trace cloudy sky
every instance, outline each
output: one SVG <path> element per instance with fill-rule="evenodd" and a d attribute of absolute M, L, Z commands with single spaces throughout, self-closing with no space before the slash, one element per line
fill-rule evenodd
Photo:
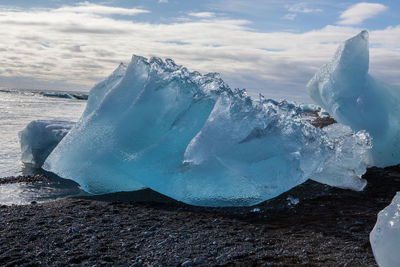
<path fill-rule="evenodd" d="M 313 0 L 298 1 L 266 0 L 108 0 L 101 1 L 21 0 L 0 0 L 0 87 L 87 91 L 106 76 L 122 62 L 128 62 L 133 54 L 149 57 L 173 58 L 177 63 L 201 72 L 220 72 L 225 81 L 232 87 L 247 88 L 250 94 L 256 95 L 260 92 L 270 98 L 286 98 L 303 102 L 309 102 L 305 86 L 316 70 L 329 60 L 340 43 L 363 29 L 370 30 L 370 74 L 391 84 L 400 85 L 400 1 L 394 0 L 361 2 L 357 1 Z"/>

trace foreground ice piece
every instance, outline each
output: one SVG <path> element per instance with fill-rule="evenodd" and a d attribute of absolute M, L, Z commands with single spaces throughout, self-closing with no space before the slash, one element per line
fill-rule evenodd
<path fill-rule="evenodd" d="M 215 74 L 202 75 L 177 65 L 171 60 L 163 61 L 157 58 L 147 59 L 135 56 L 127 68 L 120 66 L 106 81 L 92 88 L 86 109 L 79 122 L 60 143 L 45 162 L 44 168 L 66 178 L 75 180 L 86 190 L 96 194 L 140 189 L 147 187 L 176 199 L 190 204 L 216 206 L 255 204 L 280 194 L 310 178 L 321 180 L 327 164 L 336 163 L 329 170 L 342 179 L 324 180 L 330 184 L 360 190 L 365 184 L 360 178 L 367 151 L 370 147 L 368 135 L 362 132 L 354 134 L 345 127 L 343 138 L 331 138 L 327 132 L 312 126 L 302 118 L 301 109 L 290 103 L 262 99 L 253 102 L 242 90 L 233 91 Z"/>
<path fill-rule="evenodd" d="M 400 163 L 400 110 L 399 106 L 400 96 L 400 88 L 389 87 L 381 82 L 376 80 L 368 74 L 369 62 L 368 33 L 365 30 L 356 36 L 346 41 L 337 51 L 331 62 L 323 66 L 316 74 L 308 84 L 308 90 L 313 100 L 319 105 L 325 109 L 339 122 L 343 124 L 348 125 L 355 131 L 366 130 L 371 136 L 373 140 L 373 147 L 371 151 L 370 165 L 381 167 L 393 165 Z"/>
<path fill-rule="evenodd" d="M 21 150 L 22 153 L 21 160 L 24 164 L 28 164 L 38 168 L 42 166 L 47 157 L 62 139 L 74 125 L 75 122 L 50 120 L 51 121 L 43 120 L 37 120 L 29 123 L 19 134 Z"/>
<path fill-rule="evenodd" d="M 400 256 L 399 252 L 400 246 L 400 192 L 398 192 L 392 201 L 392 203 L 383 210 L 379 212 L 377 222 L 374 228 L 370 234 L 370 240 L 374 255 L 377 262 L 380 267 L 395 267 L 400 266 Z"/>

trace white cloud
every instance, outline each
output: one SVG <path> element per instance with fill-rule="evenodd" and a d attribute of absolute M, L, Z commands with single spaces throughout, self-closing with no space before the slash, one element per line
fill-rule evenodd
<path fill-rule="evenodd" d="M 318 13 L 323 11 L 322 9 L 318 8 L 310 8 L 307 3 L 301 2 L 299 3 L 290 5 L 286 5 L 285 8 L 290 12 L 283 16 L 283 19 L 292 20 L 294 20 L 297 16 L 298 13 Z"/>
<path fill-rule="evenodd" d="M 286 9 L 287 8 L 289 12 L 294 13 L 318 13 L 323 11 L 322 9 L 318 8 L 311 8 L 307 6 L 307 3 L 306 3 L 300 2 L 302 3 L 299 3 L 291 5 L 286 5 Z"/>
<path fill-rule="evenodd" d="M 87 2 L 82 2 L 75 6 L 64 6 L 55 10 L 57 12 L 63 13 L 67 12 L 80 13 L 103 14 L 104 15 L 130 15 L 130 16 L 139 14 L 144 13 L 149 13 L 149 11 L 147 10 L 136 8 L 124 8 L 108 6 L 100 5 Z"/>
<path fill-rule="evenodd" d="M 25 10 L 16 11 L 0 9 L 0 35 L 3 39 L 0 43 L 0 78 L 1 86 L 18 86 L 18 82 L 29 81 L 32 87 L 58 89 L 88 89 L 107 75 L 122 61 L 128 62 L 132 54 L 174 58 L 177 63 L 202 72 L 220 72 L 225 80 L 233 87 L 245 87 L 254 92 L 262 92 L 268 97 L 274 98 L 285 97 L 293 99 L 305 99 L 306 95 L 305 85 L 319 66 L 331 58 L 339 42 L 356 34 L 362 29 L 345 26 L 328 26 L 324 28 L 303 33 L 283 32 L 263 32 L 252 29 L 248 21 L 214 17 L 194 17 L 190 20 L 165 24 L 152 24 L 110 17 L 108 13 L 72 12 L 64 7 L 64 11 L 59 9 Z M 400 84 L 400 45 L 398 41 L 400 34 L 400 26 L 370 32 L 371 42 L 374 47 L 371 51 L 371 70 L 380 78 L 390 83 Z"/>
<path fill-rule="evenodd" d="M 200 18 L 210 18 L 215 17 L 215 13 L 211 12 L 191 12 L 187 14 L 190 16 Z"/>
<path fill-rule="evenodd" d="M 284 14 L 283 18 L 289 20 L 294 20 L 296 18 L 297 14 L 291 13 L 289 13 L 285 15 Z"/>
<path fill-rule="evenodd" d="M 385 5 L 377 3 L 369 3 L 363 2 L 350 6 L 348 9 L 341 13 L 340 18 L 341 19 L 338 23 L 338 24 L 345 25 L 358 25 L 362 23 L 367 19 L 371 18 L 387 10 L 387 8 Z"/>
<path fill-rule="evenodd" d="M 168 0 L 159 0 L 158 3 L 168 3 Z"/>

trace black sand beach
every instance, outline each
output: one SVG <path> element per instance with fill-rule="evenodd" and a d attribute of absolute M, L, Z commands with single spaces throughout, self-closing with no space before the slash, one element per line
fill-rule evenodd
<path fill-rule="evenodd" d="M 255 207 L 235 208 L 210 208 L 194 207 L 177 202 L 150 190 L 114 194 L 92 197 L 68 198 L 42 203 L 32 203 L 28 205 L 0 206 L 0 265 L 5 266 L 193 266 L 221 266 L 230 265 L 253 266 L 376 266 L 369 241 L 369 234 L 375 224 L 377 213 L 390 203 L 396 191 L 400 191 L 400 166 L 382 169 L 370 168 L 364 177 L 369 182 L 364 192 L 357 192 L 335 188 L 309 181 L 274 199 L 265 202 Z M 15 180 L 23 181 L 23 176 Z"/>

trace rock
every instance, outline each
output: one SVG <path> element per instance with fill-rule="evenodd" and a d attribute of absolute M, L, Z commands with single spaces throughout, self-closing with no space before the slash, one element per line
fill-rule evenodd
<path fill-rule="evenodd" d="M 143 262 L 144 261 L 140 260 L 136 262 L 129 266 L 132 267 L 142 267 L 143 266 Z"/>
<path fill-rule="evenodd" d="M 195 258 L 193 263 L 196 265 L 203 264 L 204 263 L 204 259 L 202 258 Z"/>
<path fill-rule="evenodd" d="M 362 227 L 355 225 L 353 227 L 352 225 L 349 229 L 350 232 L 360 232 L 362 229 Z"/>
<path fill-rule="evenodd" d="M 224 256 L 225 255 L 221 255 L 217 257 L 214 259 L 218 262 L 222 260 Z"/>
<path fill-rule="evenodd" d="M 184 262 L 180 265 L 183 267 L 186 267 L 193 266 L 193 262 L 190 260 L 188 260 Z"/>
<path fill-rule="evenodd" d="M 75 221 L 73 220 L 76 218 L 70 217 L 72 216 L 68 216 L 64 218 L 64 221 L 69 222 Z"/>
<path fill-rule="evenodd" d="M 154 235 L 154 232 L 153 232 L 145 231 L 147 232 L 143 232 L 143 236 L 146 237 L 150 237 Z"/>
<path fill-rule="evenodd" d="M 247 239 L 246 237 L 244 241 L 247 242 L 252 242 L 255 240 L 253 238 L 249 237 L 247 237 Z"/>
<path fill-rule="evenodd" d="M 155 231 L 157 228 L 157 226 L 155 225 L 151 227 L 147 230 L 152 232 Z"/>
<path fill-rule="evenodd" d="M 70 227 L 72 228 L 69 228 L 68 233 L 73 234 L 77 234 L 79 232 L 78 228 L 74 227 Z"/>

